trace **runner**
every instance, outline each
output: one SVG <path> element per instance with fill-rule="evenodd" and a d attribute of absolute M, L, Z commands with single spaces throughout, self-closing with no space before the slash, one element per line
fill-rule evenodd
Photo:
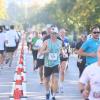
<path fill-rule="evenodd" d="M 55 97 L 56 91 L 57 93 L 58 85 L 59 73 L 59 69 L 58 67 L 60 63 L 60 51 L 62 46 L 62 42 L 61 41 L 57 39 L 58 31 L 56 27 L 52 27 L 50 37 L 50 39 L 45 40 L 45 43 L 44 41 L 43 46 L 41 50 L 40 51 L 41 54 L 45 54 L 44 57 L 45 61 L 44 66 L 44 74 L 45 80 L 46 96 L 46 100 L 49 100 L 50 96 L 50 91 L 51 89 L 52 99 L 52 100 L 56 100 Z M 52 84 L 51 82 L 51 88 L 49 84 L 50 80 L 50 79 L 53 74 Z"/>
<path fill-rule="evenodd" d="M 26 40 L 27 42 L 28 52 L 32 51 L 31 50 L 31 45 L 33 36 L 34 38 L 33 33 L 31 33 L 27 36 Z"/>
<path fill-rule="evenodd" d="M 98 26 L 97 24 L 93 26 L 91 30 L 92 32 L 92 38 L 85 41 L 79 50 L 78 53 L 80 56 L 85 56 L 86 58 L 86 66 L 90 65 L 96 62 L 97 60 L 97 48 L 99 47 L 100 43 L 99 37 L 100 31 L 99 24 Z M 89 86 L 91 85 L 87 84 L 87 88 L 91 87 Z"/>
<path fill-rule="evenodd" d="M 78 55 L 77 65 L 79 70 L 79 77 L 80 77 L 85 67 L 86 61 L 86 57 L 82 56 L 80 56 Z M 75 52 L 77 53 L 80 48 L 84 42 L 85 42 L 87 38 L 85 34 L 84 36 L 82 33 L 80 40 L 76 45 L 76 49 Z"/>
<path fill-rule="evenodd" d="M 67 45 L 68 47 L 68 40 L 66 36 L 65 38 L 65 33 L 66 33 L 65 29 L 61 29 L 59 33 L 60 37 L 63 42 L 63 44 L 60 56 L 61 63 L 60 64 L 60 82 L 59 89 L 62 94 L 63 92 L 63 86 L 65 73 L 66 69 L 68 66 L 68 50 Z"/>
<path fill-rule="evenodd" d="M 10 30 L 6 32 L 5 38 L 6 42 L 5 41 L 6 53 L 6 65 L 9 61 L 9 67 L 11 67 L 11 63 L 12 63 L 14 51 L 16 50 L 17 43 L 19 39 L 17 32 L 14 30 L 14 25 L 11 25 L 10 28 Z"/>
<path fill-rule="evenodd" d="M 33 63 L 34 67 L 33 65 L 33 70 L 38 69 L 36 68 L 37 60 L 37 55 L 39 47 L 38 44 L 37 40 L 39 40 L 40 39 L 38 35 L 38 32 L 34 32 L 34 37 L 32 39 L 32 45 L 31 43 L 32 47 L 32 51 L 33 59 Z"/>
<path fill-rule="evenodd" d="M 90 65 L 84 70 L 82 75 L 79 81 L 80 90 L 85 100 L 87 100 L 87 99 L 89 95 L 89 100 L 100 100 L 100 44 L 99 47 L 97 51 L 97 53 L 98 61 Z M 86 87 L 89 82 L 90 87 L 89 91 Z"/>
<path fill-rule="evenodd" d="M 100 44 L 99 35 L 100 29 L 98 25 L 94 25 L 92 29 L 91 28 L 92 34 L 92 38 L 85 41 L 79 50 L 78 53 L 80 56 L 86 56 L 86 66 L 91 64 L 97 61 L 97 56 L 96 55 L 97 49 Z"/>
<path fill-rule="evenodd" d="M 47 36 L 42 40 L 44 41 L 50 38 L 51 29 L 53 25 L 51 24 L 47 24 L 46 28 Z"/>
<path fill-rule="evenodd" d="M 0 28 L 0 68 L 3 68 L 4 56 L 3 57 L 4 49 L 5 37 L 5 33 L 3 33 L 3 30 L 1 25 Z"/>
<path fill-rule="evenodd" d="M 36 68 L 39 68 L 39 72 L 40 80 L 40 84 L 43 84 L 44 78 L 44 74 L 43 76 L 44 71 L 44 67 L 43 69 L 44 63 L 44 55 L 40 55 L 40 53 L 39 52 L 43 45 L 43 40 L 47 35 L 47 33 L 48 32 L 44 31 L 42 33 L 42 38 L 38 40 L 37 40 L 39 48 L 38 50 L 37 59 L 37 64 Z"/>

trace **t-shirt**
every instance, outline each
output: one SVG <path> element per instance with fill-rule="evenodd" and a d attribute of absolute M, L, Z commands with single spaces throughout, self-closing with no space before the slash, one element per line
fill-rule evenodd
<path fill-rule="evenodd" d="M 79 82 L 83 83 L 84 84 L 88 84 L 86 83 L 90 82 L 90 86 L 91 88 L 89 96 L 89 100 L 100 100 L 100 65 L 99 67 L 97 63 L 98 62 L 94 63 L 85 68 L 85 70 L 83 72 L 82 76 L 80 78 Z"/>
<path fill-rule="evenodd" d="M 38 44 L 38 49 L 40 49 L 43 45 L 43 40 L 42 39 L 38 39 L 36 43 L 37 46 Z M 41 55 L 38 50 L 37 59 L 44 59 L 44 55 Z"/>
<path fill-rule="evenodd" d="M 34 50 L 38 50 L 39 48 L 39 41 L 38 43 L 39 38 L 38 37 L 34 37 L 32 40 L 32 49 Z"/>
<path fill-rule="evenodd" d="M 11 31 L 7 31 L 5 34 L 5 38 L 7 42 L 5 45 L 7 46 L 5 47 L 16 47 L 16 42 L 18 42 L 19 38 L 17 32 L 14 30 L 9 30 Z"/>
<path fill-rule="evenodd" d="M 34 34 L 29 34 L 27 37 L 27 42 L 30 43 L 31 43 L 33 38 L 34 38 L 33 35 Z"/>
<path fill-rule="evenodd" d="M 27 38 L 27 42 L 30 43 L 32 42 L 32 37 L 28 36 Z"/>
<path fill-rule="evenodd" d="M 64 46 L 66 46 L 67 47 L 69 43 L 68 39 L 65 35 L 63 42 L 64 42 Z"/>
<path fill-rule="evenodd" d="M 84 52 L 89 53 L 96 53 L 97 51 L 97 49 L 100 44 L 100 40 L 95 40 L 92 38 L 88 40 L 86 40 L 86 43 L 85 41 L 81 47 L 84 51 Z M 90 56 L 86 57 L 86 65 L 89 65 L 97 61 L 97 57 L 88 57 Z"/>
<path fill-rule="evenodd" d="M 0 50 L 4 50 L 5 37 L 5 33 L 1 32 L 3 33 L 0 33 Z"/>
<path fill-rule="evenodd" d="M 69 43 L 68 45 L 68 41 L 67 37 L 63 37 L 65 38 L 62 40 L 62 53 L 61 51 L 60 57 L 61 59 L 66 58 L 68 58 L 68 50 L 69 48 L 68 47 Z"/>

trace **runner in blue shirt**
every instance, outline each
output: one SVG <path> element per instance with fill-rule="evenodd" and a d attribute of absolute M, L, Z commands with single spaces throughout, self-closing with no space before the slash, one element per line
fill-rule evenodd
<path fill-rule="evenodd" d="M 99 26 L 95 25 L 92 29 L 92 38 L 83 43 L 83 44 L 79 50 L 78 54 L 82 56 L 86 56 L 86 66 L 91 64 L 97 61 L 97 54 L 96 56 L 97 49 L 100 44 L 99 36 L 100 32 L 100 30 Z"/>

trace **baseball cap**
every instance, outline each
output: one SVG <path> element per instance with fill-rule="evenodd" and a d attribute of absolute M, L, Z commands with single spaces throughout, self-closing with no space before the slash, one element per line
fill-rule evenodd
<path fill-rule="evenodd" d="M 52 24 L 47 24 L 46 26 L 46 30 L 47 29 L 52 27 Z"/>
<path fill-rule="evenodd" d="M 56 27 L 52 27 L 51 30 L 51 34 L 58 34 L 58 28 Z"/>

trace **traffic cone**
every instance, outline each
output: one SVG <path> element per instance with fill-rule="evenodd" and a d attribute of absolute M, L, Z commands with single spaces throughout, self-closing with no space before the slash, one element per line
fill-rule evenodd
<path fill-rule="evenodd" d="M 23 58 L 23 54 L 20 54 L 20 58 L 24 59 Z"/>
<path fill-rule="evenodd" d="M 19 61 L 20 62 L 18 63 L 23 65 L 23 59 L 24 58 L 20 57 Z"/>
<path fill-rule="evenodd" d="M 22 66 L 23 68 L 23 72 L 26 73 L 26 66 Z"/>
<path fill-rule="evenodd" d="M 22 82 L 21 75 L 19 74 L 16 75 L 15 84 L 18 85 L 22 84 Z"/>
<path fill-rule="evenodd" d="M 15 85 L 14 93 L 13 94 L 14 100 L 22 100 L 20 99 L 21 97 L 20 85 Z"/>
<path fill-rule="evenodd" d="M 23 94 L 23 88 L 21 84 L 20 86 L 20 90 L 19 88 L 20 92 L 20 95 L 22 98 Z"/>
<path fill-rule="evenodd" d="M 20 66 L 20 71 L 23 72 L 24 72 L 24 67 L 22 66 Z"/>
<path fill-rule="evenodd" d="M 26 80 L 25 75 L 22 71 L 21 76 L 22 83 L 23 82 L 27 81 Z"/>
<path fill-rule="evenodd" d="M 22 71 L 23 73 L 24 67 L 23 69 L 22 64 L 19 64 L 16 69 L 17 74 L 21 74 Z"/>
<path fill-rule="evenodd" d="M 22 46 L 21 53 L 22 54 L 24 54 L 24 48 Z"/>

